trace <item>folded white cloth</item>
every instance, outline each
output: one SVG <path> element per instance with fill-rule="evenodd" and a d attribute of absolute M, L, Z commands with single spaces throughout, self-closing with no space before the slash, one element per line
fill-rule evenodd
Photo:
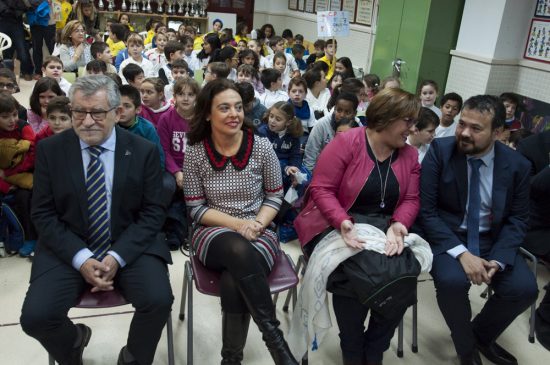
<path fill-rule="evenodd" d="M 313 352 L 317 349 L 327 332 L 332 326 L 328 304 L 326 286 L 329 276 L 340 263 L 359 252 L 359 250 L 348 247 L 337 230 L 333 230 L 319 242 L 309 260 L 306 272 L 303 278 L 287 339 L 287 341 L 294 356 L 299 359 L 304 355 L 310 346 Z M 428 243 L 417 234 L 409 234 L 405 239 L 405 246 L 410 247 L 421 266 L 422 272 L 430 272 L 433 256 Z M 370 250 L 378 252 L 383 254 L 386 241 L 386 235 L 376 227 L 366 224 L 355 224 L 359 237 L 366 241 L 364 248 Z"/>

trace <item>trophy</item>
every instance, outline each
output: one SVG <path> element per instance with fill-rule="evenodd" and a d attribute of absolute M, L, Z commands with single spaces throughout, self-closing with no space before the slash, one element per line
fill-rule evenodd
<path fill-rule="evenodd" d="M 191 17 L 195 16 L 195 3 L 191 1 L 190 3 L 190 7 L 189 16 Z"/>
<path fill-rule="evenodd" d="M 165 0 L 157 0 L 158 5 L 157 10 L 158 13 L 163 13 L 163 10 L 162 5 L 164 1 Z"/>
<path fill-rule="evenodd" d="M 98 9 L 100 10 L 104 10 L 104 4 L 103 0 L 99 0 L 98 5 Z"/>
<path fill-rule="evenodd" d="M 178 13 L 180 14 L 184 13 L 184 0 L 177 0 L 177 4 L 179 5 Z"/>
<path fill-rule="evenodd" d="M 152 13 L 151 0 L 147 0 L 147 4 L 145 10 L 148 13 Z"/>
<path fill-rule="evenodd" d="M 187 1 L 185 3 L 185 12 L 184 16 L 189 16 L 190 7 L 191 7 L 190 3 L 191 2 Z"/>
<path fill-rule="evenodd" d="M 127 11 L 127 9 L 126 0 L 122 0 L 121 9 L 121 11 Z"/>
<path fill-rule="evenodd" d="M 174 13 L 173 6 L 173 1 L 176 1 L 174 0 L 166 0 L 167 8 L 167 12 L 168 14 L 172 14 Z"/>
<path fill-rule="evenodd" d="M 109 0 L 108 3 L 108 10 L 110 11 L 114 11 L 115 6 L 114 1 L 115 0 Z"/>
<path fill-rule="evenodd" d="M 130 12 L 131 12 L 135 13 L 138 12 L 137 4 L 137 0 L 130 0 Z"/>

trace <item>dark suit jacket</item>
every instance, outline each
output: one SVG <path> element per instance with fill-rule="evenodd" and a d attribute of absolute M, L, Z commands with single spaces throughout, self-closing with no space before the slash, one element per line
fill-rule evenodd
<path fill-rule="evenodd" d="M 550 230 L 550 168 L 548 168 L 550 161 L 550 131 L 546 131 L 519 141 L 518 149 L 531 163 L 531 179 L 530 202 L 530 229 L 545 229 Z"/>
<path fill-rule="evenodd" d="M 463 243 L 457 236 L 465 214 L 468 191 L 467 156 L 460 152 L 456 145 L 455 137 L 434 139 L 422 163 L 421 178 L 421 198 L 420 223 L 435 256 Z M 490 233 L 493 244 L 488 259 L 496 260 L 506 265 L 513 265 L 516 253 L 523 241 L 527 227 L 528 215 L 529 178 L 530 163 L 520 154 L 497 141 L 495 148 L 492 194 L 492 219 Z"/>
<path fill-rule="evenodd" d="M 31 280 L 60 264 L 72 265 L 72 259 L 77 252 L 87 246 L 86 242 L 88 225 L 87 196 L 81 151 L 78 137 L 72 129 L 41 141 L 37 148 L 32 205 L 32 218 L 37 230 L 39 237 L 31 274 Z M 129 265 L 142 254 L 154 254 L 171 264 L 171 258 L 167 245 L 156 237 L 164 222 L 166 213 L 162 202 L 161 193 L 162 181 L 159 154 L 155 145 L 116 126 L 116 140 L 111 209 L 111 227 L 112 249 Z"/>

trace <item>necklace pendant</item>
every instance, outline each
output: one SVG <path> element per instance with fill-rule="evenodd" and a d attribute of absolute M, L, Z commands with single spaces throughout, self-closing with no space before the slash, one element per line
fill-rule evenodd
<path fill-rule="evenodd" d="M 385 204 L 384 201 L 381 201 L 380 206 L 380 208 L 383 208 L 381 209 L 385 208 Z"/>

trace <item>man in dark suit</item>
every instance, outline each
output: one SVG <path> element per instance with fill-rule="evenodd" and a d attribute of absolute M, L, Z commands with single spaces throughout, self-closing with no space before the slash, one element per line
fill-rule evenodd
<path fill-rule="evenodd" d="M 83 351 L 91 335 L 91 329 L 83 324 L 73 324 L 67 316 L 69 309 L 75 305 L 80 294 L 90 286 L 92 291 L 107 291 L 117 287 L 136 310 L 130 328 L 127 344 L 120 351 L 118 364 L 151 364 L 173 300 L 167 269 L 171 259 L 167 246 L 156 238 L 165 218 L 165 211 L 161 196 L 162 183 L 159 154 L 155 145 L 116 126 L 120 114 L 120 94 L 114 82 L 106 76 L 90 76 L 77 79 L 70 92 L 73 128 L 44 140 L 37 146 L 32 208 L 32 217 L 39 235 L 38 244 L 31 272 L 30 286 L 22 308 L 21 324 L 25 332 L 39 341 L 60 364 L 81 364 Z"/>
<path fill-rule="evenodd" d="M 505 111 L 501 102 L 495 97 L 481 94 L 465 101 L 454 137 L 448 137 L 434 140 L 422 164 L 421 181 L 421 208 L 419 220 L 434 254 L 432 270 L 438 304 L 448 326 L 461 364 L 481 364 L 480 352 L 495 364 L 518 364 L 514 356 L 498 345 L 495 341 L 514 319 L 527 308 L 537 298 L 537 285 L 532 273 L 518 251 L 524 239 L 528 220 L 529 162 L 518 153 L 496 141 L 497 129 L 504 124 Z M 471 283 L 478 285 L 485 283 L 491 286 L 494 292 L 479 314 L 472 320 L 468 293 Z"/>
<path fill-rule="evenodd" d="M 550 262 L 550 242 L 548 238 L 550 233 L 550 131 L 546 131 L 520 141 L 518 149 L 531 163 L 530 217 L 529 228 L 523 246 L 532 253 Z M 546 293 L 536 312 L 535 329 L 538 341 L 546 348 L 550 351 L 550 283 L 546 287 Z"/>

